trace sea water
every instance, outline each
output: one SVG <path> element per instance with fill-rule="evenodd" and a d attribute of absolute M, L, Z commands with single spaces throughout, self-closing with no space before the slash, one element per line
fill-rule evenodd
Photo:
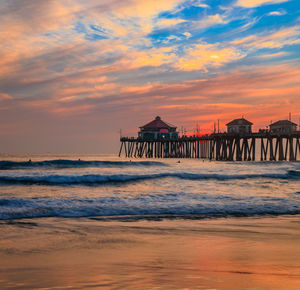
<path fill-rule="evenodd" d="M 0 155 L 0 220 L 49 217 L 75 218 L 86 217 L 100 217 L 104 219 L 152 219 L 171 218 L 198 219 L 227 217 L 264 216 L 274 216 L 290 214 L 296 215 L 300 213 L 300 163 L 294 162 L 218 162 L 206 160 L 182 159 L 136 159 L 130 160 L 107 155 L 75 155 Z"/>

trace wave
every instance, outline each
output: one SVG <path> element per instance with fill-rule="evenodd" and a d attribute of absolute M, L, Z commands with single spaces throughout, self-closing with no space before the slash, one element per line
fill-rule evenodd
<path fill-rule="evenodd" d="M 0 185 L 13 184 L 32 185 L 36 184 L 45 185 L 97 185 L 115 183 L 124 183 L 137 182 L 149 180 L 168 178 L 176 178 L 186 180 L 207 180 L 211 179 L 218 180 L 232 180 L 255 179 L 277 179 L 300 180 L 300 171 L 294 170 L 290 170 L 285 173 L 275 173 L 253 174 L 234 174 L 230 175 L 222 174 L 209 174 L 179 173 L 165 173 L 133 175 L 124 174 L 108 175 L 93 174 L 85 175 L 56 175 L 22 176 L 0 176 Z"/>
<path fill-rule="evenodd" d="M 17 162 L 15 161 L 0 161 L 0 170 L 28 169 L 37 168 L 49 168 L 53 169 L 60 168 L 62 169 L 67 168 L 76 168 L 99 167 L 116 167 L 139 166 L 167 166 L 167 164 L 162 162 L 154 161 L 92 161 L 76 160 L 72 160 L 56 159 L 58 160 L 34 161 Z"/>
<path fill-rule="evenodd" d="M 175 193 L 171 194 L 159 194 L 155 195 L 118 198 L 119 197 L 106 197 L 93 199 L 87 198 L 60 199 L 40 198 L 31 199 L 19 198 L 4 198 L 0 199 L 0 220 L 5 220 L 27 218 L 54 217 L 76 218 L 81 217 L 99 217 L 124 219 L 129 217 L 133 219 L 148 218 L 153 218 L 154 216 L 196 218 L 233 217 L 272 215 L 300 214 L 300 202 L 294 199 L 280 198 L 253 197 L 235 198 L 224 196 L 202 196 L 193 194 Z"/>

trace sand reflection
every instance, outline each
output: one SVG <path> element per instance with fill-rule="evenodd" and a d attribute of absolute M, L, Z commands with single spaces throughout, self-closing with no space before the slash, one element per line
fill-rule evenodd
<path fill-rule="evenodd" d="M 24 220 L 17 222 L 0 222 L 2 237 L 0 243 L 1 264 L 0 269 L 0 280 L 1 288 L 99 288 L 107 289 L 118 288 L 188 288 L 192 289 L 203 288 L 297 288 L 300 282 L 300 247 L 299 218 L 295 217 L 231 219 L 207 220 L 174 220 L 123 222 L 113 221 L 106 222 L 93 219 L 41 219 L 34 223 Z"/>

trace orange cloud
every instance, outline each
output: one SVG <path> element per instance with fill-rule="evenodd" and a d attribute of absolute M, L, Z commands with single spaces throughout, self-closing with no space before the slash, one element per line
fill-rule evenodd
<path fill-rule="evenodd" d="M 147 50 L 134 52 L 128 55 L 128 59 L 124 60 L 125 62 L 129 62 L 129 65 L 133 68 L 137 68 L 145 66 L 150 66 L 155 67 L 174 62 L 177 58 L 175 54 L 171 52 L 171 48 L 167 47 L 169 48 L 154 48 Z"/>
<path fill-rule="evenodd" d="M 263 5 L 276 4 L 290 1 L 288 0 L 238 0 L 236 4 L 238 6 L 246 7 L 247 8 L 251 8 Z"/>
<path fill-rule="evenodd" d="M 290 45 L 299 44 L 300 42 L 299 35 L 300 37 L 300 26 L 292 26 L 294 27 L 284 28 L 279 30 L 272 33 L 268 32 L 257 35 L 252 35 L 239 39 L 232 41 L 231 44 L 240 46 L 253 48 L 257 49 L 268 48 L 280 48 L 286 45 Z"/>
<path fill-rule="evenodd" d="M 9 100 L 13 98 L 11 95 L 4 93 L 0 93 L 0 101 L 3 100 Z"/>
<path fill-rule="evenodd" d="M 131 85 L 127 86 L 123 86 L 121 89 L 121 92 L 126 93 L 144 93 L 149 92 L 155 88 L 156 87 L 160 86 L 160 83 L 147 83 L 149 84 L 138 86 Z"/>
<path fill-rule="evenodd" d="M 161 19 L 155 24 L 161 28 L 164 27 L 172 26 L 180 23 L 185 22 L 185 20 L 181 19 L 171 18 L 173 19 Z"/>
<path fill-rule="evenodd" d="M 50 108 L 50 112 L 56 115 L 64 116 L 84 114 L 90 111 L 94 106 L 86 104 L 84 105 L 79 105 L 68 107 L 56 107 Z"/>
<path fill-rule="evenodd" d="M 265 54 L 264 54 L 257 56 L 257 58 L 268 59 L 280 57 L 284 56 L 288 56 L 290 54 L 286 52 L 277 52 L 279 53 Z"/>
<path fill-rule="evenodd" d="M 202 80 L 188 81 L 181 84 L 167 85 L 161 84 L 155 87 L 155 85 L 149 93 L 142 92 L 134 97 L 134 106 L 146 105 L 149 111 L 166 114 L 177 120 L 187 127 L 191 127 L 195 121 L 201 121 L 200 125 L 205 129 L 211 128 L 214 120 L 221 119 L 223 123 L 235 118 L 245 115 L 255 123 L 255 129 L 264 128 L 272 120 L 286 118 L 288 112 L 292 112 L 295 117 L 300 116 L 300 76 L 300 69 L 290 65 L 279 65 L 274 66 L 237 70 Z M 165 95 L 159 102 L 147 96 Z"/>
<path fill-rule="evenodd" d="M 126 6 L 122 6 L 118 9 L 115 10 L 115 12 L 118 16 L 122 18 L 125 17 L 137 17 L 142 18 L 153 17 L 153 15 L 156 15 L 161 12 L 170 10 L 178 5 L 183 0 L 166 0 L 162 1 L 158 0 L 153 0 L 143 1 L 137 0 L 133 0 L 129 2 L 128 1 Z"/>
<path fill-rule="evenodd" d="M 241 58 L 246 56 L 237 50 L 237 49 L 229 47 L 227 48 L 219 48 L 218 45 L 208 44 L 199 44 L 187 49 L 185 55 L 177 61 L 174 66 L 179 69 L 188 71 L 191 70 L 202 70 L 207 71 L 207 67 L 219 67 L 224 64 Z"/>

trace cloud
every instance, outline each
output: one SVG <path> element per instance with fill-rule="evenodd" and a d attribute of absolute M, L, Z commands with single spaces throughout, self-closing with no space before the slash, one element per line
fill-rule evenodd
<path fill-rule="evenodd" d="M 0 101 L 5 100 L 9 100 L 13 98 L 11 95 L 4 93 L 0 93 Z"/>
<path fill-rule="evenodd" d="M 86 39 L 90 41 L 102 41 L 106 38 L 111 38 L 110 47 L 116 51 L 121 46 L 118 38 L 122 38 L 123 43 L 123 47 L 135 47 L 141 45 L 149 45 L 147 38 L 147 34 L 152 31 L 156 21 L 156 17 L 161 11 L 172 9 L 181 1 L 177 0 L 167 0 L 162 2 L 154 0 L 147 1 L 125 0 L 120 3 L 119 1 L 105 0 L 100 2 L 93 0 L 88 2 L 79 0 L 70 2 L 66 0 L 59 1 L 57 0 L 41 1 L 33 0 L 24 1 L 16 0 L 12 0 L 0 5 L 0 49 L 2 53 L 0 62 L 1 68 L 1 73 L 6 75 L 13 70 L 19 69 L 20 61 L 34 57 L 44 51 L 54 49 L 58 46 L 69 46 L 73 44 L 78 46 L 85 42 Z M 160 21 L 161 25 L 167 25 L 171 24 L 168 19 Z M 79 31 L 78 28 L 79 23 L 84 30 Z"/>
<path fill-rule="evenodd" d="M 290 0 L 238 0 L 236 4 L 237 6 L 241 6 L 247 8 L 251 8 L 260 6 L 265 5 L 277 4 L 285 2 L 287 2 Z"/>
<path fill-rule="evenodd" d="M 203 8 L 210 8 L 210 6 L 206 4 L 202 3 L 196 4 L 195 2 L 195 6 Z"/>
<path fill-rule="evenodd" d="M 247 47 L 255 49 L 270 48 L 281 48 L 287 45 L 292 45 L 300 43 L 300 26 L 291 26 L 293 27 L 284 28 L 274 32 L 264 32 L 260 34 L 256 35 L 252 35 L 239 39 L 235 40 L 231 42 L 232 45 L 236 45 L 240 47 Z"/>
<path fill-rule="evenodd" d="M 29 38 L 33 34 L 41 32 L 45 33 L 52 30 L 57 29 L 63 25 L 69 23 L 72 17 L 72 12 L 76 6 L 71 7 L 63 3 L 67 1 L 52 0 L 46 1 L 29 0 L 25 1 L 17 0 L 9 0 L 0 5 L 0 15 L 1 19 L 0 28 L 0 40 L 6 42 L 15 41 L 21 35 L 24 37 Z M 9 27 L 9 30 L 6 28 Z"/>
<path fill-rule="evenodd" d="M 290 54 L 286 52 L 277 52 L 279 53 L 265 54 L 264 54 L 256 56 L 257 58 L 268 59 L 280 57 L 284 56 L 288 56 Z"/>
<path fill-rule="evenodd" d="M 192 34 L 188 32 L 184 32 L 183 35 L 187 37 L 185 38 L 189 38 L 193 35 Z"/>
<path fill-rule="evenodd" d="M 113 12 L 121 18 L 134 17 L 139 17 L 143 18 L 152 17 L 158 14 L 162 11 L 167 11 L 173 9 L 181 2 L 183 1 L 179 0 L 167 0 L 163 1 L 157 0 L 142 1 L 138 0 L 125 0 L 125 1 L 124 5 L 114 6 Z"/>
<path fill-rule="evenodd" d="M 245 114 L 254 121 L 256 128 L 263 128 L 270 119 L 276 120 L 291 110 L 294 115 L 299 115 L 300 99 L 300 69 L 289 65 L 280 65 L 278 66 L 273 66 L 246 68 L 242 70 L 236 70 L 226 73 L 221 73 L 215 77 L 211 77 L 200 81 L 192 81 L 186 82 L 181 85 L 170 85 L 165 88 L 161 87 L 156 90 L 152 91 L 152 94 L 169 96 L 165 101 L 160 101 L 159 108 L 163 111 L 168 110 L 169 114 L 185 122 L 186 125 L 191 126 L 191 122 L 197 120 L 201 121 L 200 125 L 204 128 L 209 128 L 214 120 L 219 118 L 224 122 Z"/>
<path fill-rule="evenodd" d="M 161 48 L 154 48 L 146 50 L 133 52 L 134 53 L 129 54 L 127 59 L 125 60 L 131 68 L 137 68 L 145 66 L 149 66 L 154 67 L 174 62 L 177 59 L 175 54 L 172 52 L 172 48 L 167 47 L 163 47 Z"/>
<path fill-rule="evenodd" d="M 209 15 L 202 19 L 196 22 L 194 22 L 195 26 L 195 28 L 205 28 L 220 24 L 225 24 L 228 22 L 219 14 L 215 14 L 213 15 Z"/>
<path fill-rule="evenodd" d="M 183 22 L 185 22 L 185 20 L 181 19 L 171 18 L 169 19 L 159 19 L 157 23 L 155 24 L 160 28 L 172 26 L 179 24 Z"/>
<path fill-rule="evenodd" d="M 43 87 L 51 89 L 52 98 L 42 99 L 41 95 L 37 98 L 7 99 L 5 108 L 0 117 L 3 119 L 5 110 L 10 113 L 14 110 L 20 113 L 14 113 L 14 118 L 17 123 L 25 117 L 19 112 L 27 112 L 25 116 L 31 116 L 24 124 L 20 123 L 21 128 L 25 125 L 35 129 L 29 135 L 37 131 L 36 124 L 41 116 L 36 114 L 42 114 L 44 120 L 48 120 L 44 127 L 50 126 L 55 131 L 59 130 L 67 124 L 78 123 L 89 125 L 103 136 L 108 132 L 117 132 L 121 125 L 133 134 L 137 133 L 135 125 L 152 118 L 152 115 L 160 114 L 170 121 L 175 120 L 175 124 L 192 129 L 197 119 L 202 129 L 211 130 L 214 120 L 221 119 L 222 124 L 243 114 L 255 123 L 256 128 L 264 127 L 269 121 L 278 119 L 287 112 L 291 111 L 295 117 L 299 114 L 300 102 L 300 82 L 300 69 L 295 65 L 264 66 L 259 67 L 255 66 L 242 68 L 224 72 L 219 71 L 216 75 L 199 77 L 199 73 L 194 80 L 164 82 L 165 76 L 162 71 L 155 71 L 162 82 L 150 82 L 147 75 L 138 80 L 130 76 L 121 83 L 122 76 L 113 79 L 108 76 L 104 77 L 99 76 L 99 70 L 83 71 L 79 74 L 71 75 L 67 78 L 57 79 L 51 84 L 44 83 Z M 2 132 L 7 132 L 9 128 L 18 134 L 18 132 L 6 122 Z M 103 128 L 97 129 L 98 122 L 108 124 Z M 82 93 L 86 93 L 87 97 L 81 98 L 77 96 Z M 180 77 L 184 78 L 185 72 L 181 72 Z M 60 88 L 66 82 L 66 89 Z M 65 120 L 59 126 L 58 120 Z M 109 153 L 111 146 L 106 147 Z M 109 88 L 110 82 L 114 87 Z M 141 70 L 134 73 L 141 74 Z M 77 80 L 82 80 L 77 85 Z M 175 75 L 171 74 L 171 78 Z M 96 97 L 98 93 L 100 97 Z"/>
<path fill-rule="evenodd" d="M 281 10 L 277 11 L 273 11 L 268 13 L 269 16 L 281 16 L 286 14 L 287 12 L 284 10 Z"/>
<path fill-rule="evenodd" d="M 138 86 L 132 85 L 124 86 L 121 88 L 121 92 L 124 93 L 135 93 L 139 94 L 149 92 L 155 89 L 156 88 L 161 86 L 161 84 L 159 83 L 149 83 L 147 84 Z"/>
<path fill-rule="evenodd" d="M 120 24 L 126 24 L 126 27 L 128 34 L 135 35 L 144 36 L 152 31 L 156 21 L 156 17 L 160 12 L 171 10 L 175 8 L 183 0 L 167 0 L 163 1 L 155 0 L 144 1 L 136 0 L 126 0 L 126 5 L 114 6 L 114 8 L 109 16 L 109 18 Z M 163 19 L 158 21 L 162 26 L 174 25 L 181 22 L 181 20 L 174 21 L 174 20 Z M 105 19 L 104 18 L 103 22 L 110 21 Z"/>
<path fill-rule="evenodd" d="M 236 49 L 231 47 L 227 47 L 223 48 L 218 45 L 208 44 L 198 44 L 190 47 L 185 50 L 185 54 L 179 59 L 177 63 L 174 64 L 175 67 L 181 70 L 189 71 L 194 70 L 201 70 L 206 71 L 210 67 L 219 67 L 226 63 L 231 62 L 244 57 L 244 55 Z"/>
<path fill-rule="evenodd" d="M 63 107 L 59 106 L 50 108 L 50 112 L 53 114 L 58 115 L 65 117 L 69 115 L 79 115 L 88 113 L 93 107 L 92 105 L 86 104 L 87 105 L 69 106 Z"/>

